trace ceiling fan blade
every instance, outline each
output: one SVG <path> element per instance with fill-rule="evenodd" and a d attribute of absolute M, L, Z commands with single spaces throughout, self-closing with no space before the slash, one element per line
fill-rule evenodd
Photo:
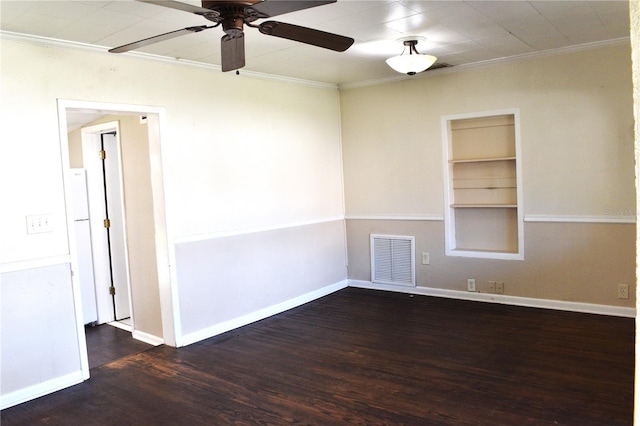
<path fill-rule="evenodd" d="M 182 29 L 162 34 L 141 40 L 121 46 L 115 48 L 109 49 L 109 52 L 114 53 L 121 53 L 125 52 L 142 47 L 162 41 L 177 37 L 185 34 L 203 31 L 203 30 L 215 27 L 213 26 L 208 26 L 204 25 L 200 26 L 189 27 Z"/>
<path fill-rule="evenodd" d="M 343 36 L 322 31 L 290 24 L 274 21 L 266 21 L 259 25 L 259 31 L 264 34 L 287 39 L 328 49 L 340 52 L 347 50 L 354 42 L 353 38 Z"/>
<path fill-rule="evenodd" d="M 231 37 L 228 35 L 223 36 L 221 40 L 221 63 L 222 71 L 225 72 L 235 70 L 244 67 L 245 63 L 244 33 L 237 37 Z"/>
<path fill-rule="evenodd" d="M 213 12 L 213 11 L 205 8 L 189 4 L 171 0 L 138 0 L 138 1 L 157 5 L 179 10 L 196 14 L 202 15 L 207 14 Z"/>
<path fill-rule="evenodd" d="M 258 12 L 265 18 L 280 15 L 310 8 L 324 5 L 336 2 L 338 0 L 264 0 L 249 7 Z"/>

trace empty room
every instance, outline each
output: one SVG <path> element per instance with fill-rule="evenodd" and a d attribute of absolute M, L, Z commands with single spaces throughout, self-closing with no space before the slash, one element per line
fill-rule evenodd
<path fill-rule="evenodd" d="M 634 417 L 636 282 L 636 180 L 634 98 L 637 4 L 624 1 L 208 1 L 1 1 L 0 5 L 1 109 L 3 135 L 0 154 L 2 209 L 0 256 L 0 418 L 3 424 L 498 424 L 629 425 Z M 119 356 L 98 362 L 105 353 L 94 335 L 98 330 L 119 337 L 100 343 Z"/>

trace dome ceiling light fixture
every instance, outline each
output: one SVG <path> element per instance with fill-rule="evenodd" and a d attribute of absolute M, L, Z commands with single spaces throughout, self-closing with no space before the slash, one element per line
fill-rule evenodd
<path fill-rule="evenodd" d="M 404 48 L 401 54 L 387 59 L 386 62 L 391 68 L 400 73 L 411 75 L 424 71 L 430 67 L 436 62 L 437 58 L 431 55 L 421 54 L 415 49 L 418 42 L 426 39 L 423 37 L 411 36 L 397 40 L 403 42 Z M 408 49 L 408 54 L 405 53 Z"/>

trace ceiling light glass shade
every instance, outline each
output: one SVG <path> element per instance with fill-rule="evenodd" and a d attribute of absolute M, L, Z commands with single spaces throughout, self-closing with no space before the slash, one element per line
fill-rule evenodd
<path fill-rule="evenodd" d="M 405 54 L 392 57 L 386 60 L 386 62 L 391 68 L 400 73 L 412 75 L 424 71 L 433 65 L 437 59 L 435 56 L 423 54 Z"/>

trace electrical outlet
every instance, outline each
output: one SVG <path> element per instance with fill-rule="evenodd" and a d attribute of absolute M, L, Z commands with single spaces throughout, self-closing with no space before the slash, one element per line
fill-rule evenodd
<path fill-rule="evenodd" d="M 422 252 L 422 264 L 425 265 L 429 265 L 430 263 L 430 257 L 428 252 Z"/>
<path fill-rule="evenodd" d="M 496 291 L 496 282 L 494 281 L 489 281 L 488 284 L 488 292 L 491 293 L 495 293 Z"/>
<path fill-rule="evenodd" d="M 621 299 L 628 299 L 629 297 L 629 286 L 625 284 L 619 284 L 618 287 L 618 298 Z"/>
<path fill-rule="evenodd" d="M 496 282 L 496 294 L 504 294 L 504 282 Z"/>
<path fill-rule="evenodd" d="M 475 292 L 476 290 L 475 279 L 470 279 L 467 279 L 467 288 L 469 292 Z"/>

